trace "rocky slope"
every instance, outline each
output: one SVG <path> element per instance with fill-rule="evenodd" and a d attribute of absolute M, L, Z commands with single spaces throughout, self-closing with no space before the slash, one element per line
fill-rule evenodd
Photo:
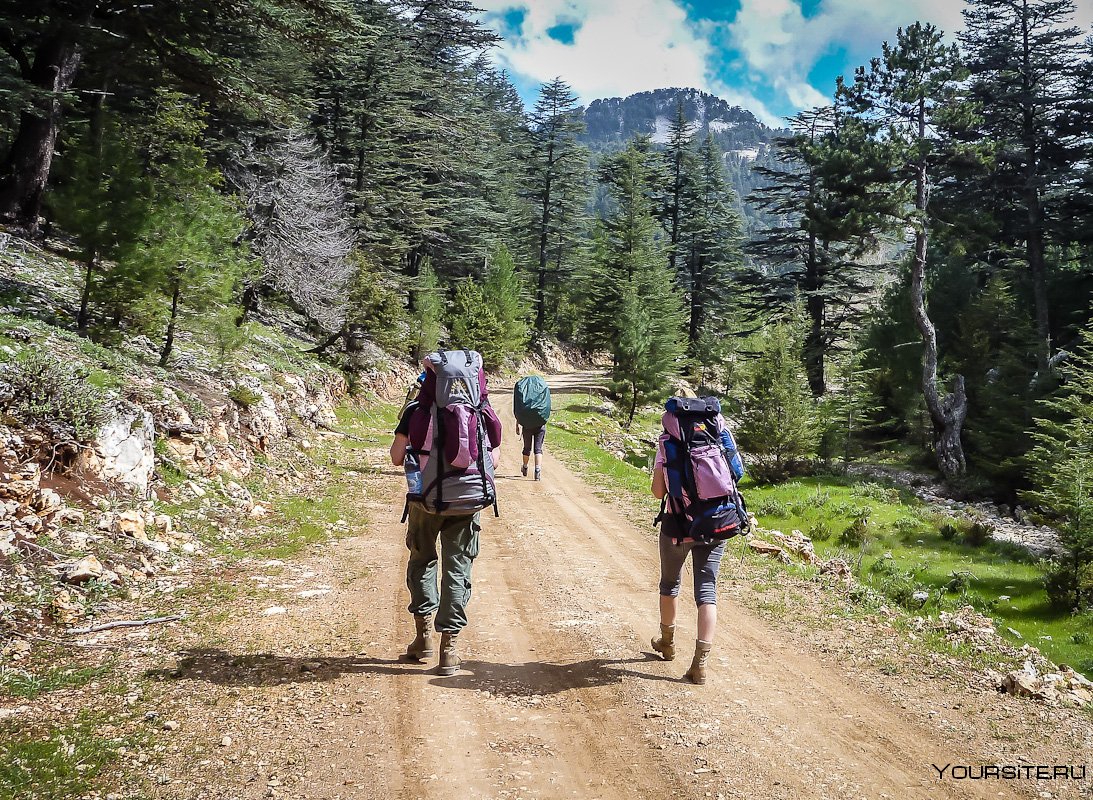
<path fill-rule="evenodd" d="M 51 628 L 93 623 L 100 616 L 143 616 L 178 582 L 172 578 L 206 568 L 229 548 L 243 518 L 259 518 L 270 512 L 251 491 L 272 473 L 285 488 L 313 467 L 307 455 L 322 438 L 337 435 L 336 409 L 348 392 L 342 373 L 304 354 L 310 340 L 288 312 L 248 325 L 241 340 L 227 350 L 196 330 L 182 334 L 178 354 L 168 370 L 156 366 L 156 345 L 143 336 L 114 336 L 110 348 L 80 337 L 70 331 L 78 278 L 74 265 L 54 250 L 10 238 L 0 258 L 0 408 L 0 616 L 0 650 L 10 655 L 24 648 L 29 637 L 48 635 Z M 378 357 L 362 377 L 362 389 L 381 394 L 401 394 L 413 374 L 409 367 Z M 81 420 L 95 410 L 91 432 L 79 437 L 48 415 Z"/>

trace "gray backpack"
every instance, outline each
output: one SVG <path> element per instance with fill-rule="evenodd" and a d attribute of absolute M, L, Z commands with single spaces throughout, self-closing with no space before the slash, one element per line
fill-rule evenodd
<path fill-rule="evenodd" d="M 493 452 L 501 443 L 501 424 L 488 400 L 488 392 L 480 354 L 469 350 L 432 352 L 426 359 L 430 365 L 419 395 L 419 404 L 410 421 L 410 451 L 419 456 L 422 470 L 422 494 L 418 499 L 432 513 L 451 515 L 470 514 L 492 505 L 497 513 Z"/>

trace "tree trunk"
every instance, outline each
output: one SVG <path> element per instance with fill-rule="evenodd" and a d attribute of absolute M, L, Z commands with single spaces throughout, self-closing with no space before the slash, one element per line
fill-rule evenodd
<path fill-rule="evenodd" d="M 179 302 L 181 290 L 181 275 L 177 275 L 174 281 L 172 296 L 171 312 L 166 333 L 164 346 L 161 352 L 159 363 L 159 367 L 167 367 L 173 346 L 175 334 Z"/>
<path fill-rule="evenodd" d="M 937 383 L 938 352 L 935 328 L 926 311 L 925 278 L 928 240 L 925 219 L 921 219 L 916 233 L 911 278 L 911 296 L 913 317 L 923 342 L 921 389 L 933 424 L 935 452 L 939 468 L 948 481 L 965 474 L 966 466 L 961 440 L 962 427 L 967 413 L 967 400 L 963 375 L 954 376 L 952 393 L 943 398 L 939 394 Z M 925 162 L 919 162 L 916 183 L 916 207 L 924 212 L 927 202 L 927 168 Z"/>
<path fill-rule="evenodd" d="M 18 129 L 0 171 L 0 220 L 17 225 L 32 233 L 36 233 L 42 198 L 48 181 L 61 114 L 63 94 L 71 87 L 78 68 L 81 52 L 68 30 L 55 33 L 38 47 L 30 73 L 25 76 L 41 94 L 33 109 L 21 111 Z"/>
<path fill-rule="evenodd" d="M 809 231 L 804 280 L 806 295 L 806 306 L 810 322 L 804 344 L 804 358 L 807 378 L 813 397 L 821 398 L 825 391 L 823 327 L 825 307 L 824 299 L 819 293 L 821 282 L 817 233 Z M 815 197 L 817 192 L 815 169 L 811 169 L 809 175 L 809 198 Z"/>
<path fill-rule="evenodd" d="M 804 355 L 807 378 L 813 397 L 817 398 L 822 397 L 826 390 L 824 347 L 823 333 L 824 329 L 825 306 L 824 299 L 820 293 L 821 281 L 815 234 L 810 234 L 809 240 L 808 261 L 805 274 L 806 308 L 809 319 L 809 325 L 804 344 Z"/>
<path fill-rule="evenodd" d="M 548 258 L 548 239 L 550 219 L 550 203 L 552 187 L 552 174 L 553 144 L 548 150 L 548 170 L 543 188 L 540 235 L 539 240 L 539 259 L 537 281 L 536 308 L 536 331 L 541 335 L 545 333 L 545 294 Z"/>
<path fill-rule="evenodd" d="M 1037 368 L 1041 378 L 1046 377 L 1051 357 L 1050 315 L 1048 302 L 1046 269 L 1043 236 L 1042 210 L 1038 191 L 1033 186 L 1027 193 L 1027 203 L 1028 229 L 1026 243 L 1026 254 L 1032 278 L 1036 323 L 1036 346 Z"/>
<path fill-rule="evenodd" d="M 85 269 L 84 284 L 82 289 L 80 306 L 77 318 L 77 331 L 82 337 L 87 335 L 89 319 L 89 302 L 93 281 L 94 272 L 97 262 L 97 253 L 90 253 L 85 263 Z"/>

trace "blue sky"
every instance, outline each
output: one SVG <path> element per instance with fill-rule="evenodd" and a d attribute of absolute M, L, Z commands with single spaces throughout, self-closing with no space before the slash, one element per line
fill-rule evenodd
<path fill-rule="evenodd" d="M 768 124 L 778 124 L 781 118 L 829 99 L 837 75 L 851 75 L 855 67 L 879 53 L 882 40 L 893 38 L 897 28 L 918 20 L 929 21 L 950 34 L 960 29 L 962 0 L 591 0 L 477 0 L 485 22 L 506 37 L 494 55 L 496 63 L 507 70 L 527 103 L 533 102 L 540 84 L 559 75 L 573 86 L 583 102 L 669 86 L 691 86 L 712 92 L 753 111 Z M 1079 0 L 1078 24 L 1093 24 L 1093 1 Z"/>

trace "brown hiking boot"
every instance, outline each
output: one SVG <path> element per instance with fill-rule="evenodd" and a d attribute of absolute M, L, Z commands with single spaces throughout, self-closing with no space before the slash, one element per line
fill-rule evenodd
<path fill-rule="evenodd" d="M 433 633 L 431 627 L 432 615 L 415 615 L 416 637 L 412 643 L 407 647 L 405 658 L 421 662 L 432 658 L 434 651 Z"/>
<path fill-rule="evenodd" d="M 663 622 L 660 626 L 661 634 L 659 638 L 651 639 L 651 647 L 660 654 L 663 660 L 670 661 L 674 660 L 675 656 L 674 639 L 674 625 L 664 625 Z"/>
<path fill-rule="evenodd" d="M 712 646 L 711 642 L 696 640 L 695 653 L 690 667 L 684 677 L 696 685 L 703 685 L 706 681 L 706 671 L 707 663 Z"/>
<path fill-rule="evenodd" d="M 456 651 L 456 642 L 458 633 L 454 632 L 442 632 L 440 652 L 440 658 L 438 671 L 440 675 L 445 676 L 454 675 L 460 668 L 462 662 Z"/>

